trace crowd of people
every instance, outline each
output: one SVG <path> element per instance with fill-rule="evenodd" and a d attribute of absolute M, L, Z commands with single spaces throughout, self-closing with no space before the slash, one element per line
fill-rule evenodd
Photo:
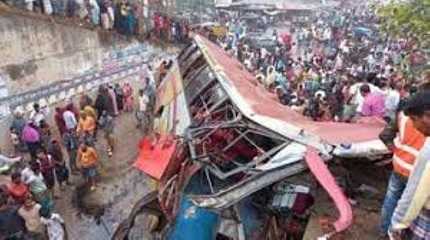
<path fill-rule="evenodd" d="M 13 157 L 0 154 L 0 167 L 7 178 L 7 184 L 0 186 L 0 239 L 37 239 L 64 240 L 66 233 L 63 219 L 56 211 L 54 201 L 58 196 L 58 191 L 65 191 L 72 183 L 70 176 L 81 174 L 87 187 L 91 190 L 95 190 L 97 185 L 98 170 L 100 162 L 100 153 L 99 148 L 105 143 L 96 144 L 99 131 L 104 136 L 107 155 L 111 158 L 115 150 L 115 140 L 114 133 L 116 117 L 122 113 L 135 112 L 139 128 L 147 112 L 146 106 L 149 102 L 148 87 L 140 91 L 136 109 L 135 104 L 134 91 L 130 83 L 121 84 L 101 85 L 94 99 L 87 94 L 82 94 L 77 105 L 69 98 L 64 105 L 56 107 L 51 120 L 48 108 L 35 103 L 28 117 L 21 110 L 16 110 L 10 126 L 10 139 L 14 147 Z M 147 84 L 149 78 L 145 78 Z"/>
<path fill-rule="evenodd" d="M 308 26 L 290 26 L 285 32 L 274 30 L 272 36 L 273 46 L 260 46 L 247 36 L 249 27 L 237 18 L 227 19 L 228 34 L 224 37 L 211 38 L 242 63 L 267 90 L 276 94 L 279 102 L 316 121 L 331 121 L 356 122 L 368 117 L 376 118 L 388 123 L 380 138 L 394 153 L 394 167 L 382 211 L 381 234 L 391 234 L 392 239 L 399 239 L 399 230 L 407 229 L 413 233 L 411 239 L 430 239 L 430 213 L 424 205 L 430 193 L 424 186 L 430 175 L 426 160 L 429 156 L 430 112 L 430 74 L 416 74 L 427 60 L 414 38 L 393 38 L 379 32 L 377 26 L 379 20 L 370 8 L 345 9 L 319 12 Z M 54 203 L 56 186 L 63 190 L 71 183 L 70 175 L 81 174 L 91 190 L 96 190 L 100 153 L 96 146 L 99 131 L 103 134 L 107 155 L 111 158 L 115 151 L 115 118 L 123 112 L 135 112 L 138 128 L 147 128 L 154 101 L 155 90 L 171 66 L 173 61 L 163 61 L 158 70 L 158 78 L 144 78 L 146 89 L 138 91 L 138 98 L 134 100 L 134 91 L 130 84 L 103 85 L 99 88 L 95 99 L 84 93 L 76 105 L 70 100 L 63 106 L 58 106 L 52 114 L 56 129 L 50 125 L 48 108 L 35 103 L 28 118 L 20 111 L 16 111 L 10 129 L 10 138 L 15 150 L 15 155 L 24 156 L 22 152 L 29 152 L 30 159 L 0 155 L 0 171 L 5 166 L 15 166 L 9 171 L 10 182 L 0 188 L 0 232 L 17 239 L 46 239 L 46 231 L 50 239 L 65 239 L 64 221 L 55 210 Z M 31 11 L 41 11 L 49 15 L 53 14 L 84 19 L 95 25 L 100 25 L 105 29 L 116 29 L 127 36 L 135 33 L 139 8 L 130 4 L 127 0 L 122 0 L 115 4 L 110 0 L 21 0 L 12 3 Z M 189 36 L 188 24 L 156 13 L 152 20 L 155 34 L 158 38 L 175 43 L 183 42 Z"/>
<path fill-rule="evenodd" d="M 106 30 L 110 30 L 114 29 L 121 34 L 132 35 L 136 33 L 138 18 L 141 11 L 138 4 L 132 4 L 127 0 L 116 1 L 116 3 L 111 0 L 35 0 L 24 0 L 10 1 L 6 0 L 5 2 L 16 7 L 30 11 L 40 12 L 44 14 L 83 20 L 94 26 L 100 26 Z"/>
<path fill-rule="evenodd" d="M 190 28 L 188 22 L 184 20 L 176 20 L 168 16 L 163 15 L 159 14 L 154 14 L 152 21 L 153 29 L 153 34 L 157 39 L 168 42 L 173 43 L 183 43 L 188 41 L 189 39 Z"/>
<path fill-rule="evenodd" d="M 404 99 L 416 91 L 419 84 L 422 80 L 420 76 L 413 75 L 417 69 L 426 62 L 425 57 L 418 44 L 413 38 L 405 39 L 401 38 L 395 39 L 378 32 L 377 26 L 378 20 L 374 12 L 368 8 L 354 9 L 344 8 L 331 11 L 323 11 L 317 14 L 314 21 L 307 26 L 290 26 L 286 31 L 274 29 L 272 37 L 273 46 L 259 46 L 258 40 L 247 36 L 253 34 L 246 31 L 251 28 L 238 18 L 226 19 L 229 33 L 226 37 L 213 39 L 233 56 L 237 57 L 267 90 L 276 93 L 280 102 L 311 118 L 316 121 L 360 121 L 360 117 L 377 117 L 388 120 L 393 118 L 398 107 Z"/>
<path fill-rule="evenodd" d="M 35 12 L 72 19 L 79 19 L 93 26 L 98 26 L 105 30 L 115 30 L 119 33 L 128 36 L 136 35 L 141 33 L 139 29 L 144 25 L 143 18 L 143 5 L 137 2 L 126 0 L 115 1 L 113 0 L 2 0 L 9 5 Z M 189 31 L 187 22 L 184 20 L 179 20 L 160 13 L 155 12 L 148 21 L 152 25 L 149 29 L 145 29 L 146 33 L 153 32 L 153 36 L 161 40 L 176 43 L 184 41 Z"/>

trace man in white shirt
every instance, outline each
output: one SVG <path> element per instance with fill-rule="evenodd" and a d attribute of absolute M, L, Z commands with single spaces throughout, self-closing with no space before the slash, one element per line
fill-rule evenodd
<path fill-rule="evenodd" d="M 394 120 L 396 116 L 397 111 L 400 100 L 400 94 L 398 90 L 396 89 L 396 85 L 393 83 L 389 84 L 384 90 L 385 102 L 385 114 L 390 120 Z"/>
<path fill-rule="evenodd" d="M 41 108 L 39 104 L 37 103 L 36 102 L 33 106 L 33 109 L 30 114 L 29 119 L 33 121 L 38 128 L 40 125 L 41 121 L 45 120 L 48 113 L 48 109 L 47 107 Z"/>
<path fill-rule="evenodd" d="M 69 109 L 68 109 L 63 113 L 63 117 L 66 127 L 67 130 L 71 130 L 76 129 L 77 125 L 77 120 L 75 114 Z"/>
<path fill-rule="evenodd" d="M 31 239 L 44 239 L 45 234 L 45 230 L 44 226 L 41 221 L 40 211 L 41 207 L 41 205 L 35 202 L 30 198 L 25 201 L 25 202 L 23 206 L 18 210 L 18 214 L 24 219 L 26 228 L 30 235 Z"/>
<path fill-rule="evenodd" d="M 146 125 L 147 113 L 146 114 L 147 108 L 147 106 L 149 102 L 149 98 L 148 97 L 143 89 L 139 90 L 138 104 L 138 108 L 136 112 L 137 126 L 139 128 L 140 128 L 145 125 Z"/>
<path fill-rule="evenodd" d="M 262 48 L 261 49 L 261 58 L 263 59 L 267 58 L 265 57 L 270 54 L 264 47 Z"/>
<path fill-rule="evenodd" d="M 26 9 L 29 11 L 33 11 L 34 7 L 34 4 L 35 0 L 26 0 L 24 1 L 26 5 Z"/>
<path fill-rule="evenodd" d="M 367 66 L 369 71 L 372 72 L 373 72 L 375 67 L 376 61 L 373 55 L 373 52 L 372 52 L 368 55 L 367 60 Z"/>
<path fill-rule="evenodd" d="M 339 48 L 341 49 L 344 54 L 345 54 L 349 53 L 349 49 L 347 41 L 347 39 L 343 39 L 340 44 Z"/>
<path fill-rule="evenodd" d="M 327 40 L 331 40 L 332 33 L 331 32 L 330 28 L 325 28 L 324 33 L 323 31 L 324 40 L 329 41 Z"/>
<path fill-rule="evenodd" d="M 155 89 L 155 82 L 154 73 L 151 66 L 149 65 L 147 65 L 145 69 L 145 76 L 141 79 L 144 80 L 145 88 L 148 83 L 146 78 L 149 78 L 149 85 L 150 83 L 151 87 L 154 87 Z"/>

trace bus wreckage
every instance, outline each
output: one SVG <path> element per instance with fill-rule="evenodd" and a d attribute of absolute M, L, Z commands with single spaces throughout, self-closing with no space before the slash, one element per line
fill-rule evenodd
<path fill-rule="evenodd" d="M 291 184 L 287 179 L 309 170 L 319 183 L 328 193 L 339 211 L 339 219 L 333 223 L 334 231 L 325 236 L 346 230 L 352 223 L 352 210 L 350 204 L 325 164 L 335 157 L 344 158 L 357 157 L 373 159 L 383 156 L 388 151 L 377 136 L 384 126 L 381 122 L 354 123 L 314 122 L 278 102 L 275 96 L 258 84 L 256 79 L 235 59 L 231 57 L 222 49 L 202 36 L 196 35 L 190 45 L 182 50 L 169 72 L 157 89 L 154 126 L 155 137 L 142 139 L 140 146 L 140 155 L 134 166 L 158 181 L 158 191 L 150 194 L 135 206 L 130 217 L 119 226 L 112 239 L 131 239 L 130 230 L 136 227 L 143 228 L 152 239 L 197 239 L 201 240 L 224 239 L 285 239 L 289 233 L 288 220 L 293 216 L 304 217 L 313 201 L 307 186 Z M 134 219 L 143 212 L 157 218 L 155 226 L 138 226 Z M 297 204 L 298 200 L 307 204 Z"/>

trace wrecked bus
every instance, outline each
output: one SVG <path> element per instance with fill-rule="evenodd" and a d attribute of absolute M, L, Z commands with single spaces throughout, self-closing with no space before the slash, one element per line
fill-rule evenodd
<path fill-rule="evenodd" d="M 140 155 L 134 166 L 158 181 L 158 189 L 149 194 L 136 205 L 129 218 L 118 227 L 113 239 L 134 239 L 129 235 L 132 228 L 142 228 L 149 239 L 197 239 L 201 240 L 224 239 L 286 239 L 294 234 L 290 220 L 294 216 L 305 222 L 307 210 L 312 204 L 309 187 L 288 182 L 289 178 L 309 170 L 334 201 L 339 212 L 339 219 L 333 223 L 334 231 L 328 235 L 345 230 L 352 222 L 352 211 L 348 201 L 325 164 L 334 158 L 363 157 L 375 160 L 388 152 L 377 136 L 384 126 L 381 122 L 354 123 L 314 122 L 278 102 L 275 95 L 260 86 L 255 78 L 241 64 L 216 45 L 200 35 L 195 35 L 191 44 L 182 50 L 169 72 L 158 87 L 153 134 L 140 142 Z M 133 224 L 138 214 L 149 214 L 154 221 L 145 226 Z"/>

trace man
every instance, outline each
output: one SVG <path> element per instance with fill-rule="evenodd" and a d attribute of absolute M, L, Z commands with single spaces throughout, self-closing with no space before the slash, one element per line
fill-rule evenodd
<path fill-rule="evenodd" d="M 52 210 L 54 204 L 50 193 L 46 184 L 43 176 L 41 170 L 40 163 L 36 161 L 30 161 L 30 167 L 24 168 L 21 172 L 22 179 L 29 187 L 34 200 L 41 204 L 41 214 L 47 213 Z"/>
<path fill-rule="evenodd" d="M 72 174 L 77 174 L 78 170 L 76 162 L 79 145 L 79 139 L 74 130 L 70 130 L 64 134 L 63 138 L 63 142 L 68 154 L 69 158 L 69 166 L 72 172 Z"/>
<path fill-rule="evenodd" d="M 145 88 L 144 90 L 145 94 L 148 98 L 147 108 L 146 111 L 151 112 L 152 112 L 155 104 L 156 92 L 156 86 L 153 78 L 150 77 L 145 79 L 146 85 L 145 83 Z"/>
<path fill-rule="evenodd" d="M 424 240 L 430 238 L 430 192 L 428 186 L 430 179 L 430 166 L 429 162 L 430 154 L 430 90 L 423 90 L 411 97 L 405 108 L 405 112 L 412 122 L 415 129 L 424 136 L 419 143 L 421 147 L 415 154 L 416 158 L 408 180 L 406 186 L 396 207 L 393 216 L 391 220 L 390 235 L 393 239 L 399 239 L 401 231 L 408 229 L 408 235 L 406 239 L 416 240 L 420 239 Z"/>
<path fill-rule="evenodd" d="M 33 105 L 33 109 L 30 114 L 29 119 L 34 122 L 37 127 L 39 127 L 41 122 L 46 119 L 46 117 L 48 113 L 48 109 L 46 107 L 42 109 L 38 103 L 36 103 Z"/>
<path fill-rule="evenodd" d="M 16 172 L 12 174 L 11 179 L 11 183 L 7 185 L 7 191 L 9 195 L 13 199 L 15 203 L 19 204 L 23 204 L 30 194 L 29 191 L 28 186 L 24 183 L 23 183 L 21 179 L 21 174 L 18 172 Z"/>
<path fill-rule="evenodd" d="M 66 127 L 63 115 L 64 109 L 62 108 L 56 107 L 58 108 L 55 108 L 54 120 L 57 126 L 59 132 L 61 136 L 65 133 L 66 129 Z"/>
<path fill-rule="evenodd" d="M 72 105 L 68 105 L 62 115 L 65 126 L 66 131 L 63 134 L 71 130 L 75 130 L 77 126 L 77 121 L 75 113 L 73 112 Z"/>
<path fill-rule="evenodd" d="M 56 1 L 51 1 L 52 6 L 53 10 L 53 14 L 56 15 L 63 17 L 65 17 L 66 3 L 66 1 L 64 0 L 58 0 Z"/>
<path fill-rule="evenodd" d="M 154 73 L 151 66 L 149 65 L 148 65 L 146 70 L 145 84 L 146 87 L 149 86 L 150 91 L 155 92 L 156 87 L 155 76 L 154 78 Z"/>
<path fill-rule="evenodd" d="M 29 11 L 33 11 L 34 9 L 34 4 L 35 0 L 25 0 L 24 3 L 25 1 L 26 9 Z"/>
<path fill-rule="evenodd" d="M 103 111 L 106 111 L 110 114 L 108 115 L 114 116 L 115 112 L 114 113 L 113 103 L 111 98 L 109 95 L 107 88 L 104 86 L 100 86 L 98 90 L 98 94 L 96 98 L 95 105 L 95 110 L 96 108 L 98 115 L 98 117 L 99 119 Z"/>
<path fill-rule="evenodd" d="M 367 69 L 369 72 L 373 72 L 375 69 L 376 59 L 375 61 L 374 55 L 374 51 L 372 50 L 371 49 L 370 53 L 366 59 L 367 59 Z"/>
<path fill-rule="evenodd" d="M 148 96 L 146 95 L 144 90 L 142 89 L 140 90 L 139 91 L 138 104 L 138 108 L 136 112 L 137 125 L 137 129 L 138 128 L 146 127 L 147 121 L 146 122 L 147 117 L 146 115 L 147 107 L 149 100 Z"/>
<path fill-rule="evenodd" d="M 25 231 L 25 227 L 23 219 L 17 214 L 17 209 L 7 204 L 7 196 L 4 192 L 0 191 L 0 239 L 22 239 L 23 235 Z"/>
<path fill-rule="evenodd" d="M 264 84 L 265 88 L 270 90 L 273 86 L 275 82 L 276 77 L 276 73 L 274 68 L 273 66 L 269 66 L 267 70 L 266 77 L 264 81 Z"/>
<path fill-rule="evenodd" d="M 41 209 L 41 205 L 35 202 L 30 198 L 28 198 L 23 205 L 18 211 L 19 216 L 20 216 L 24 219 L 26 228 L 30 239 L 38 240 L 42 240 L 45 239 L 45 230 L 44 226 L 41 221 L 40 211 Z"/>
<path fill-rule="evenodd" d="M 81 110 L 85 108 L 87 106 L 91 106 L 93 104 L 93 100 L 92 99 L 89 95 L 85 94 L 81 94 L 79 101 L 79 106 Z"/>
<path fill-rule="evenodd" d="M 41 137 L 35 126 L 33 122 L 29 122 L 23 129 L 21 137 L 23 142 L 25 143 L 32 158 L 32 159 L 36 159 L 37 152 L 41 146 Z"/>
<path fill-rule="evenodd" d="M 360 87 L 360 91 L 361 95 L 364 99 L 363 105 L 361 111 L 361 116 L 368 117 L 378 117 L 383 118 L 385 113 L 385 100 L 383 95 L 377 92 L 371 92 L 370 88 L 368 84 L 364 84 Z"/>
<path fill-rule="evenodd" d="M 57 140 L 52 140 L 48 149 L 48 153 L 52 156 L 52 160 L 54 164 L 55 174 L 55 175 L 57 182 L 62 190 L 63 190 L 64 184 L 69 184 L 69 171 L 66 165 L 66 163 L 63 156 L 63 152 L 62 148 L 60 144 Z"/>
<path fill-rule="evenodd" d="M 84 111 L 81 111 L 79 122 L 78 126 L 77 131 L 78 136 L 84 140 L 90 143 L 94 142 L 93 141 L 92 137 L 93 138 L 96 127 L 96 123 L 95 119 L 91 116 L 87 115 L 88 114 Z"/>
<path fill-rule="evenodd" d="M 390 177 L 389 182 L 387 187 L 387 191 L 382 208 L 381 213 L 381 225 L 380 227 L 381 233 L 384 237 L 387 233 L 391 222 L 392 215 L 397 204 L 397 203 L 401 196 L 406 185 L 409 174 L 408 170 L 403 171 L 403 168 L 395 167 Z M 408 139 L 403 139 L 404 145 L 413 145 L 417 139 L 423 138 L 422 134 L 420 133 L 413 127 L 412 120 L 408 119 L 403 113 L 398 114 L 398 112 L 394 115 L 398 115 L 391 120 L 380 134 L 379 137 L 382 141 L 386 145 L 388 149 L 394 153 L 396 152 L 395 140 L 397 136 L 403 135 L 405 133 L 399 134 L 399 128 L 400 130 L 399 122 L 402 122 L 402 125 L 407 125 L 411 128 L 408 132 L 413 134 L 408 134 Z M 405 128 L 403 126 L 401 131 L 406 132 Z M 408 160 L 412 163 L 411 159 Z"/>
<path fill-rule="evenodd" d="M 114 149 L 114 139 L 113 135 L 114 127 L 114 121 L 113 117 L 109 115 L 105 110 L 102 114 L 102 115 L 99 120 L 99 124 L 100 128 L 104 131 L 104 136 L 106 141 L 108 145 L 108 149 L 107 149 L 109 158 L 110 157 L 112 157 Z"/>
<path fill-rule="evenodd" d="M 322 97 L 324 97 L 320 94 L 315 94 L 315 96 L 309 100 L 308 104 L 305 110 L 304 115 L 311 117 L 313 121 L 318 121 L 319 119 L 322 115 L 321 109 Z"/>
<path fill-rule="evenodd" d="M 82 173 L 90 187 L 91 191 L 95 190 L 96 186 L 96 183 L 95 178 L 97 174 L 98 155 L 97 154 L 96 150 L 92 147 L 84 143 L 80 148 L 79 152 L 78 153 L 78 167 L 82 169 Z"/>
<path fill-rule="evenodd" d="M 398 90 L 396 88 L 396 84 L 392 83 L 389 83 L 384 90 L 385 98 L 385 108 L 386 110 L 385 117 L 390 120 L 394 119 L 396 116 L 400 101 L 400 94 Z"/>
<path fill-rule="evenodd" d="M 350 50 L 349 51 L 348 40 L 346 38 L 342 40 L 339 46 L 339 48 L 342 52 L 345 55 L 349 54 Z"/>
<path fill-rule="evenodd" d="M 10 126 L 10 127 L 15 129 L 19 137 L 20 136 L 21 136 L 23 130 L 26 124 L 26 120 L 24 118 L 24 112 L 18 109 L 14 111 L 14 117 Z"/>
<path fill-rule="evenodd" d="M 281 104 L 286 105 L 288 105 L 290 101 L 290 95 L 287 89 L 286 91 L 281 85 L 278 85 L 275 89 L 276 94 Z"/>
<path fill-rule="evenodd" d="M 55 177 L 55 171 L 54 167 L 55 167 L 52 157 L 47 151 L 46 149 L 41 149 L 43 150 L 39 151 L 37 155 L 38 155 L 37 160 L 40 165 L 40 170 L 44 179 L 44 181 L 47 187 L 51 193 L 54 193 L 55 191 L 56 180 Z"/>

